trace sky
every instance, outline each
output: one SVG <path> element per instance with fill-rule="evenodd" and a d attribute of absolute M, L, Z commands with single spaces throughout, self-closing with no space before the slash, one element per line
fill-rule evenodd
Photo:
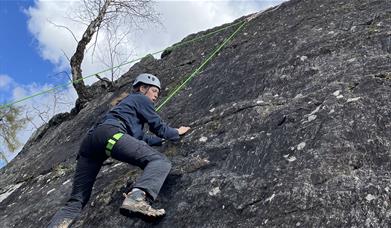
<path fill-rule="evenodd" d="M 0 105 L 8 103 L 53 87 L 57 85 L 69 82 L 69 64 L 68 59 L 73 53 L 77 44 L 70 32 L 61 26 L 67 26 L 79 40 L 87 26 L 75 20 L 75 14 L 80 8 L 80 2 L 76 0 L 0 0 Z M 118 62 L 128 61 L 165 48 L 181 40 L 188 35 L 230 22 L 242 16 L 257 12 L 282 3 L 284 0 L 181 0 L 159 0 L 154 2 L 153 8 L 159 15 L 160 24 L 144 24 L 142 29 L 131 28 L 130 33 L 122 40 L 120 48 L 122 52 L 121 58 Z M 33 132 L 57 113 L 70 111 L 77 97 L 71 86 L 63 90 L 39 96 L 19 104 L 23 109 L 24 113 L 30 120 L 26 126 L 18 135 L 19 140 L 23 145 Z M 98 37 L 96 50 L 93 56 L 93 48 L 89 48 L 85 56 L 85 60 L 82 65 L 84 76 L 107 69 L 107 64 L 101 60 L 107 59 L 108 54 L 107 33 L 102 32 Z M 4 146 L 0 144 L 0 151 L 5 151 L 7 158 L 11 159 L 20 151 L 21 147 L 14 153 L 10 153 Z M 127 71 L 130 66 L 126 66 L 119 71 L 118 75 Z M 97 80 L 92 78 L 85 83 L 90 84 Z M 0 167 L 5 164 L 0 161 Z M 123 27 L 119 31 L 123 31 Z"/>
<path fill-rule="evenodd" d="M 28 17 L 22 10 L 33 5 L 33 1 L 8 1 L 0 0 L 0 27 L 2 30 L 2 35 L 0 35 L 0 88 L 2 88 L 12 80 L 22 84 L 43 83 L 49 79 L 53 67 L 50 61 L 44 61 L 40 56 L 37 46 L 37 42 L 27 28 L 26 24 Z M 2 90 L 1 93 L 0 102 L 3 103 L 12 95 L 7 91 Z M 7 83 L 3 81 L 7 79 Z"/>

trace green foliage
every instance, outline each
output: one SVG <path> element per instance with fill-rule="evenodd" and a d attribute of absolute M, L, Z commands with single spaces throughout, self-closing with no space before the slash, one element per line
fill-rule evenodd
<path fill-rule="evenodd" d="M 153 61 L 154 60 L 154 56 L 151 54 L 147 54 L 147 55 L 143 57 L 140 61 L 141 62 Z"/>
<path fill-rule="evenodd" d="M 22 117 L 21 116 L 22 108 L 18 107 L 11 106 L 9 107 L 0 109 L 0 145 L 4 145 L 9 151 L 14 152 L 20 146 L 20 142 L 18 140 L 16 136 L 19 131 L 25 126 L 27 119 Z M 0 151 L 0 160 L 4 160 L 8 162 L 5 157 L 4 152 Z M 6 148 L 1 148 L 4 149 Z"/>

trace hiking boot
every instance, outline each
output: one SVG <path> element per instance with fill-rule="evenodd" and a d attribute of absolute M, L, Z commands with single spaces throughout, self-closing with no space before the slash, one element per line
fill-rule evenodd
<path fill-rule="evenodd" d="M 48 228 L 69 228 L 71 224 L 73 221 L 74 220 L 69 218 L 65 218 L 60 221 L 59 221 L 54 224 L 49 224 Z"/>
<path fill-rule="evenodd" d="M 69 228 L 71 224 L 73 221 L 72 219 L 64 219 L 58 226 L 58 228 Z"/>
<path fill-rule="evenodd" d="M 141 190 L 137 190 L 131 192 L 127 194 L 124 193 L 125 199 L 123 202 L 122 206 L 120 208 L 121 212 L 126 214 L 126 212 L 137 213 L 139 213 L 146 216 L 153 217 L 160 217 L 165 215 L 165 210 L 163 209 L 155 209 L 150 206 L 146 199 L 146 193 Z"/>

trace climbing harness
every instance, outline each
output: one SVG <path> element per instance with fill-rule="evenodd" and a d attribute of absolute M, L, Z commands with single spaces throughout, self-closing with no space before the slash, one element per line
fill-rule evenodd
<path fill-rule="evenodd" d="M 122 133 L 117 133 L 115 134 L 109 139 L 108 140 L 106 147 L 105 153 L 106 151 L 107 156 L 111 157 L 112 150 L 117 141 L 125 134 Z"/>

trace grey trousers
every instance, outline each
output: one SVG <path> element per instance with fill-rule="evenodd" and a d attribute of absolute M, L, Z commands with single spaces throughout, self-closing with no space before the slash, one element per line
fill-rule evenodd
<path fill-rule="evenodd" d="M 74 175 L 73 186 L 70 198 L 66 203 L 52 218 L 48 227 L 56 227 L 56 224 L 64 219 L 73 219 L 77 218 L 88 201 L 90 197 L 94 183 L 104 161 L 108 158 L 105 151 L 107 140 L 120 131 L 118 128 L 108 125 L 100 125 L 84 139 L 81 145 L 77 161 L 76 170 Z M 140 167 L 144 170 L 142 174 L 132 186 L 144 190 L 151 199 L 155 200 L 171 168 L 171 163 L 165 155 L 152 148 L 143 141 L 137 139 L 125 133 L 113 147 L 111 155 L 114 159 Z"/>
<path fill-rule="evenodd" d="M 135 165 L 143 169 L 142 175 L 137 179 L 133 185 L 133 187 L 138 188 L 143 190 L 154 200 L 156 199 L 159 192 L 171 168 L 171 163 L 167 157 L 163 154 L 154 149 L 148 145 L 143 141 L 136 139 L 129 135 L 125 134 L 115 145 L 112 151 L 112 157 L 117 160 L 125 162 L 130 164 Z"/>

